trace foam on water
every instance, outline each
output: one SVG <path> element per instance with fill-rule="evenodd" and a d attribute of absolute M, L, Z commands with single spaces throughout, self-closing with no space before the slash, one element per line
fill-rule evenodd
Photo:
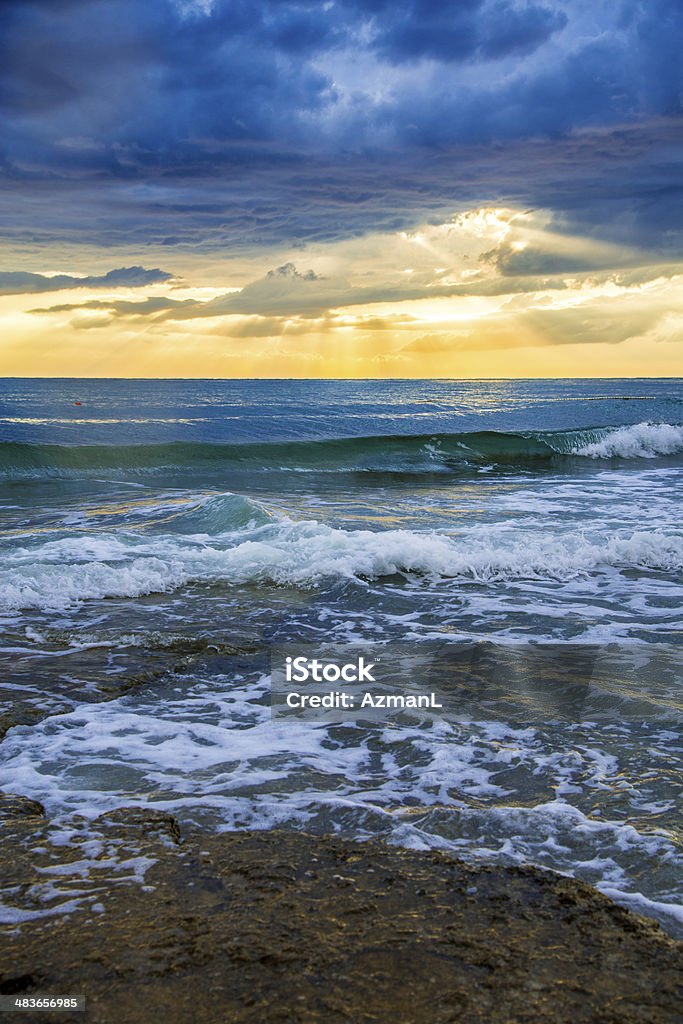
<path fill-rule="evenodd" d="M 156 806 L 209 829 L 291 827 L 456 851 L 466 857 L 533 863 L 580 876 L 622 901 L 675 925 L 680 919 L 682 865 L 677 820 L 680 690 L 678 644 L 683 626 L 683 531 L 680 520 L 683 448 L 679 381 L 610 382 L 244 382 L 229 382 L 88 382 L 88 407 L 71 413 L 73 382 L 12 382 L 0 423 L 0 607 L 4 636 L 0 710 L 16 722 L 0 745 L 0 787 L 41 799 L 54 819 L 50 845 L 85 843 L 71 868 L 57 857 L 26 903 L 7 911 L 6 921 L 97 904 L 98 862 L 116 879 L 143 878 L 132 851 L 104 848 L 95 817 L 123 805 Z M 671 644 L 671 657 L 644 669 L 629 693 L 620 670 L 577 719 L 532 718 L 530 699 L 504 675 L 500 701 L 474 691 L 465 711 L 441 721 L 336 726 L 270 721 L 263 667 L 248 674 L 243 651 L 267 652 L 271 642 L 508 642 L 533 648 L 545 640 L 612 647 L 616 641 L 638 642 L 644 665 L 657 644 Z"/>
<path fill-rule="evenodd" d="M 572 529 L 549 533 L 503 524 L 466 527 L 452 535 L 434 531 L 385 530 L 381 531 L 335 529 L 315 521 L 295 522 L 284 517 L 275 524 L 212 536 L 208 534 L 139 536 L 134 533 L 85 534 L 14 547 L 3 552 L 0 571 L 0 608 L 8 612 L 23 608 L 58 609 L 85 600 L 168 592 L 192 583 L 238 584 L 267 581 L 278 584 L 309 587 L 329 578 L 374 579 L 401 574 L 423 574 L 489 583 L 517 580 L 568 580 L 590 573 L 629 568 L 678 571 L 683 567 L 683 531 L 646 530 L 612 533 Z"/>
<path fill-rule="evenodd" d="M 37 726 L 13 728 L 5 739 L 0 786 L 39 799 L 66 827 L 75 814 L 92 819 L 121 805 L 151 806 L 212 829 L 294 827 L 316 832 L 338 831 L 361 838 L 379 836 L 404 846 L 449 848 L 463 857 L 536 864 L 582 877 L 627 902 L 649 902 L 649 911 L 675 929 L 681 898 L 677 886 L 683 859 L 675 838 L 675 760 L 681 745 L 672 741 L 669 716 L 663 705 L 646 724 L 636 711 L 598 723 L 589 717 L 579 722 L 527 725 L 480 717 L 421 722 L 403 718 L 392 723 L 331 725 L 270 719 L 267 676 L 215 677 L 205 682 L 181 676 L 161 694 L 150 690 L 47 718 Z M 653 790 L 668 779 L 670 800 L 654 799 Z"/>

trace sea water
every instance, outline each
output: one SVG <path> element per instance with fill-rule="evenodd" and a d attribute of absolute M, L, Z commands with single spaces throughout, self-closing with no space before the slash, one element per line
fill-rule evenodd
<path fill-rule="evenodd" d="M 1 713 L 10 727 L 0 745 L 0 789 L 39 799 L 67 842 L 75 826 L 119 806 L 147 806 L 170 811 L 189 827 L 213 830 L 280 827 L 452 850 L 463 857 L 536 864 L 583 878 L 674 931 L 683 929 L 681 831 L 681 646 L 683 618 L 683 381 L 670 379 L 578 381 L 175 381 L 5 380 L 0 387 L 0 537 Z M 288 643 L 352 645 L 356 649 L 441 643 L 478 668 L 439 718 L 330 722 L 272 720 L 269 704 L 268 651 Z M 519 658 L 549 650 L 567 678 L 541 672 L 542 705 L 519 682 Z M 566 679 L 582 688 L 580 703 L 563 697 Z"/>

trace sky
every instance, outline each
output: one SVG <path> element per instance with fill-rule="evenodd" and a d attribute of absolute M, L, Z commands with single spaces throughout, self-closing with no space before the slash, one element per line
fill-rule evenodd
<path fill-rule="evenodd" d="M 683 376 L 683 4 L 678 0 L 155 0 L 3 0 L 0 15 L 0 375 L 12 376 L 151 377 L 556 377 Z"/>

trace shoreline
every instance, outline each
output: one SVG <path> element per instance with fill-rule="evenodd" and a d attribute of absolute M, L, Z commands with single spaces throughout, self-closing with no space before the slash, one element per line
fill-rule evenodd
<path fill-rule="evenodd" d="M 452 1022 L 581 1022 L 674 1024 L 680 1011 L 680 944 L 653 922 L 628 911 L 583 882 L 532 867 L 473 866 L 440 851 L 417 851 L 388 845 L 284 831 L 205 833 L 181 831 L 172 815 L 124 807 L 93 822 L 107 842 L 102 847 L 104 872 L 97 882 L 97 904 L 3 928 L 2 994 L 85 994 L 87 1013 L 36 1013 L 36 1020 L 182 1024 L 186 1022 L 403 1022 L 409 1024 Z M 24 895 L 51 871 L 35 862 L 50 827 L 38 802 L 8 795 L 3 802 L 5 824 L 0 854 L 11 887 Z M 147 866 L 140 885 L 117 876 L 110 853 L 117 847 L 121 858 L 142 858 Z M 84 850 L 73 843 L 50 851 L 60 861 L 51 870 L 56 878 L 71 858 L 77 876 Z"/>

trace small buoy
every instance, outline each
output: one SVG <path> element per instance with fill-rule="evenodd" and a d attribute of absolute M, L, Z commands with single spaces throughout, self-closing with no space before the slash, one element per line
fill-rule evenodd
<path fill-rule="evenodd" d="M 79 401 L 75 401 L 74 404 L 76 406 L 80 406 L 83 404 Z"/>

